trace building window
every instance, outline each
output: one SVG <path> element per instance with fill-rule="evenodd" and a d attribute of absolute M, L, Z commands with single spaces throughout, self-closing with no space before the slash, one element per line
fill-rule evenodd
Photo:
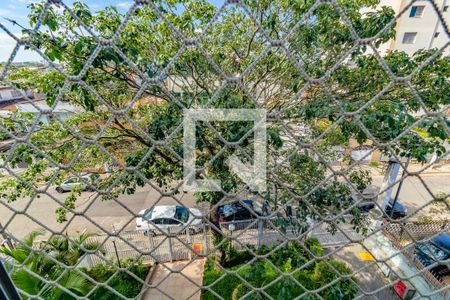
<path fill-rule="evenodd" d="M 405 44 L 413 44 L 415 41 L 416 35 L 417 37 L 417 32 L 405 32 L 402 43 Z"/>
<path fill-rule="evenodd" d="M 443 7 L 443 11 L 446 12 L 447 11 L 449 6 L 447 5 Z"/>
<path fill-rule="evenodd" d="M 434 37 L 435 38 L 437 38 L 440 34 L 440 32 L 435 32 Z"/>
<path fill-rule="evenodd" d="M 22 95 L 20 91 L 15 90 L 11 90 L 11 93 L 12 97 L 16 98 L 18 97 L 22 97 Z"/>
<path fill-rule="evenodd" d="M 418 18 L 422 17 L 424 10 L 425 6 L 412 6 L 410 13 L 410 17 L 414 17 Z"/>

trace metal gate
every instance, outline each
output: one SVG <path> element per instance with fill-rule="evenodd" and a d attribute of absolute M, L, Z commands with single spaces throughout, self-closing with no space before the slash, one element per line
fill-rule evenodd
<path fill-rule="evenodd" d="M 144 299 L 155 290 L 165 299 L 343 299 L 449 299 L 450 269 L 450 165 L 450 107 L 449 4 L 447 0 L 409 1 L 341 0 L 187 0 L 73 1 L 55 0 L 23 1 L 3 0 L 0 4 L 0 201 L 0 299 Z M 161 275 L 154 269 L 155 264 L 168 271 Z M 143 223 L 153 230 L 142 233 Z"/>

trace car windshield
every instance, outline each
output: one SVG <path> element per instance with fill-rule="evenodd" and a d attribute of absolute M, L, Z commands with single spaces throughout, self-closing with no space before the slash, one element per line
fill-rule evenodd
<path fill-rule="evenodd" d="M 187 208 L 180 206 L 176 206 L 175 216 L 174 217 L 179 220 L 185 223 L 188 221 L 189 217 L 189 211 Z"/>
<path fill-rule="evenodd" d="M 401 201 L 397 201 L 396 203 L 395 201 L 395 210 L 398 211 L 402 211 L 404 210 L 404 206 L 399 202 Z M 388 204 L 392 209 L 392 206 L 394 201 L 395 200 L 391 199 Z"/>
<path fill-rule="evenodd" d="M 444 260 L 448 258 L 449 254 L 444 251 L 438 247 L 430 243 L 426 245 L 426 246 L 422 244 L 418 244 L 417 247 L 425 254 L 430 258 L 434 260 L 434 256 L 435 257 L 439 260 Z"/>
<path fill-rule="evenodd" d="M 150 220 L 152 215 L 152 209 L 147 209 L 144 213 L 143 215 L 143 219 L 148 220 Z"/>
<path fill-rule="evenodd" d="M 98 174 L 90 174 L 86 176 L 86 179 L 92 181 L 97 181 L 100 177 L 100 175 Z"/>
<path fill-rule="evenodd" d="M 225 205 L 223 206 L 222 215 L 225 217 L 227 217 L 235 213 L 236 211 L 236 210 L 233 205 Z"/>
<path fill-rule="evenodd" d="M 68 184 L 76 182 L 77 178 L 76 177 L 72 177 L 70 178 L 69 178 L 63 181 L 65 182 L 62 183 Z"/>

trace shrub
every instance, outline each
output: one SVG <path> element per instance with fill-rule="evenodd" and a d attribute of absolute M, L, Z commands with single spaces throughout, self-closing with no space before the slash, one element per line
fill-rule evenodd
<path fill-rule="evenodd" d="M 329 259 L 324 260 L 316 259 L 311 263 L 313 257 L 300 243 L 290 242 L 269 255 L 267 259 L 259 259 L 246 264 L 253 257 L 251 253 L 237 254 L 242 258 L 234 260 L 242 264 L 236 264 L 226 270 L 239 270 L 238 274 L 254 287 L 264 287 L 280 276 L 278 269 L 287 274 L 292 274 L 292 277 L 286 277 L 267 287 L 264 291 L 274 299 L 292 299 L 301 296 L 304 292 L 303 287 L 316 289 L 329 284 L 343 275 L 351 274 L 352 270 L 343 263 Z M 264 299 L 268 298 L 262 293 L 254 292 L 235 275 L 227 274 L 214 266 L 213 262 L 207 261 L 205 268 L 203 285 L 210 285 L 213 291 L 225 299 Z M 339 279 L 333 284 L 319 293 L 323 299 L 351 299 L 356 295 L 357 287 L 350 279 Z M 317 239 L 308 239 L 304 241 L 306 247 L 314 256 L 319 257 L 324 255 L 324 250 Z M 263 247 L 257 250 L 257 254 L 263 255 L 271 252 L 275 247 Z M 202 295 L 202 299 L 216 299 L 215 294 L 206 290 Z M 311 262 L 308 266 L 298 270 L 299 267 L 304 266 L 306 262 Z M 243 256 L 249 260 L 242 259 Z"/>
<path fill-rule="evenodd" d="M 231 299 L 232 294 L 235 288 L 241 283 L 240 279 L 233 275 L 225 275 L 223 278 L 224 272 L 216 268 L 214 263 L 208 260 L 205 265 L 203 281 L 203 286 L 207 286 L 213 284 L 212 289 L 216 293 L 225 299 Z M 214 300 L 218 298 L 215 294 L 208 291 L 202 292 L 202 300 Z M 237 265 L 229 269 L 234 270 L 243 265 Z"/>
<path fill-rule="evenodd" d="M 84 272 L 100 283 L 108 282 L 108 286 L 115 290 L 119 293 L 128 298 L 133 298 L 137 296 L 141 290 L 142 285 L 143 284 L 131 275 L 123 271 L 119 271 L 116 275 L 116 269 L 111 266 L 102 264 L 98 264 L 90 269 L 83 269 Z M 123 299 L 107 288 L 99 286 L 96 286 L 88 298 L 93 299 L 100 300 Z M 128 268 L 128 271 L 144 281 L 150 267 L 140 264 L 134 264 L 131 262 L 125 262 L 124 267 Z"/>
<path fill-rule="evenodd" d="M 316 257 L 320 257 L 324 255 L 324 250 L 322 246 L 317 238 L 307 238 L 309 239 L 305 240 L 305 244 L 307 247 Z"/>

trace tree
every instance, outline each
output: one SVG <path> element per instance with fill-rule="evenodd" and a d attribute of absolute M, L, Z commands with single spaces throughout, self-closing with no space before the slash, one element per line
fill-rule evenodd
<path fill-rule="evenodd" d="M 70 81 L 56 69 L 41 73 L 13 69 L 8 76 L 19 88 L 30 88 L 45 93 L 48 105 L 55 105 L 60 101 L 69 101 L 85 110 L 63 123 L 57 119 L 33 132 L 28 143 L 18 143 L 11 154 L 13 165 L 25 158 L 32 162 L 19 179 L 8 179 L 0 184 L 3 198 L 13 201 L 20 197 L 36 195 L 33 188 L 55 175 L 57 182 L 69 174 L 107 163 L 117 167 L 97 188 L 108 191 L 102 198 L 111 199 L 122 193 L 132 194 L 137 187 L 151 180 L 167 191 L 182 179 L 182 108 L 266 108 L 268 113 L 268 181 L 269 191 L 263 195 L 276 210 L 291 202 L 297 211 L 299 226 L 304 229 L 308 219 L 347 211 L 355 216 L 356 227 L 360 225 L 359 209 L 352 207 L 350 193 L 359 192 L 371 181 L 367 174 L 353 169 L 346 172 L 348 180 L 328 169 L 328 160 L 333 154 L 332 147 L 354 138 L 361 142 L 371 139 L 387 154 L 392 150 L 399 156 L 410 156 L 423 162 L 430 153 L 443 154 L 442 142 L 448 138 L 448 119 L 417 116 L 422 104 L 408 84 L 394 84 L 374 102 L 372 98 L 393 81 L 372 50 L 394 36 L 393 10 L 386 7 L 362 14 L 363 7 L 375 7 L 377 1 L 369 0 L 358 1 L 340 0 L 338 7 L 328 3 L 313 7 L 315 1 L 260 1 L 246 0 L 243 5 L 228 5 L 216 19 L 217 8 L 203 0 L 152 1 L 158 12 L 150 6 L 138 6 L 122 28 L 125 16 L 112 6 L 94 13 L 83 3 L 73 3 L 72 11 L 86 26 L 81 25 L 69 12 L 56 10 L 57 4 L 51 6 L 42 23 L 44 29 L 37 32 L 23 28 L 32 48 L 40 49 L 50 60 L 61 65 L 65 75 L 81 76 L 81 81 Z M 234 152 L 245 162 L 251 163 L 252 133 L 236 146 L 223 142 L 217 135 L 230 142 L 240 141 L 251 129 L 251 124 L 244 122 L 230 123 L 212 122 L 210 126 L 197 127 L 197 161 L 204 166 L 197 176 L 219 178 L 226 193 L 237 193 L 244 184 L 228 168 L 224 160 Z M 438 55 L 414 75 L 411 82 L 428 111 L 437 111 L 449 103 L 449 84 L 445 77 L 449 70 L 449 58 Z M 427 51 L 410 56 L 394 51 L 383 58 L 387 65 L 397 76 L 406 76 L 426 61 L 435 52 Z M 196 193 L 197 200 L 218 204 L 226 195 L 221 192 Z M 34 26 L 45 5 L 30 4 L 30 25 Z M 73 209 L 76 198 L 74 193 L 58 211 L 60 221 L 65 220 L 66 209 Z M 114 46 L 100 43 L 91 33 L 106 39 L 117 36 Z M 375 39 L 368 45 L 355 46 L 357 37 Z M 410 130 L 410 126 L 426 131 L 429 137 L 424 138 Z M 68 165 L 73 161 L 72 170 L 51 170 L 60 165 Z M 366 105 L 356 116 L 343 112 L 354 112 Z M 89 60 L 92 66 L 83 68 Z M 210 221 L 216 222 L 214 212 Z M 406 134 L 395 140 L 406 129 Z"/>
<path fill-rule="evenodd" d="M 36 249 L 36 238 L 43 234 L 41 231 L 33 231 L 24 238 L 22 242 L 12 249 L 4 247 L 0 249 L 1 253 L 13 259 L 16 264 L 24 265 L 23 267 L 15 269 L 12 273 L 11 277 L 15 285 L 22 291 L 28 293 L 21 296 L 27 298 L 35 295 L 39 295 L 45 299 L 74 299 L 74 297 L 59 287 L 62 287 L 76 295 L 83 296 L 90 290 L 90 283 L 84 275 L 80 271 L 70 270 L 66 270 L 64 266 L 72 266 L 76 264 L 81 257 L 85 254 L 85 250 L 90 250 L 99 249 L 99 245 L 94 242 L 88 242 L 87 239 L 93 234 L 87 233 L 83 233 L 71 240 L 66 236 L 53 236 L 48 242 L 44 241 L 40 242 Z M 48 284 L 44 281 L 55 281 L 58 285 L 52 283 Z"/>

